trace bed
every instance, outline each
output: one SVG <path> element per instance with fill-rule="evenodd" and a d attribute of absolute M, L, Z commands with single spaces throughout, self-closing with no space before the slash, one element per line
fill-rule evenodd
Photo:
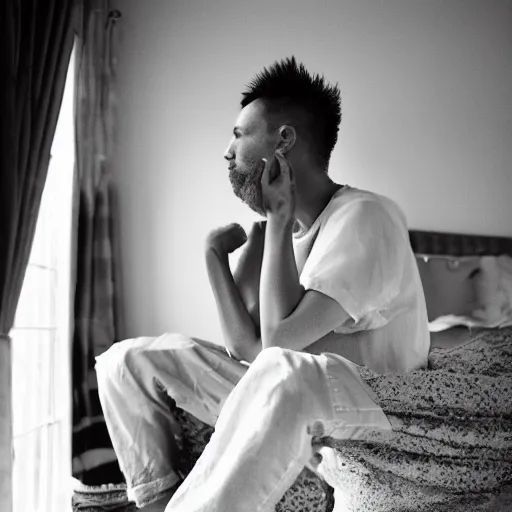
<path fill-rule="evenodd" d="M 512 238 L 468 235 L 420 231 L 410 231 L 411 245 L 416 256 L 427 302 L 427 308 L 432 330 L 429 367 L 415 384 L 413 374 L 410 389 L 419 388 L 425 375 L 432 377 L 430 384 L 445 379 L 444 387 L 450 386 L 450 378 L 468 378 L 468 393 L 481 374 L 499 375 L 501 390 L 495 431 L 489 415 L 476 413 L 475 424 L 479 424 L 482 447 L 472 441 L 461 451 L 457 438 L 457 419 L 443 417 L 443 397 L 439 396 L 434 415 L 430 400 L 436 400 L 434 388 L 430 394 L 420 389 L 409 397 L 414 413 L 394 410 L 393 390 L 394 382 L 386 382 L 380 375 L 364 375 L 382 401 L 381 405 L 400 435 L 398 440 L 371 438 L 357 445 L 325 437 L 320 441 L 335 456 L 329 475 L 331 486 L 309 469 L 304 470 L 276 507 L 276 512 L 341 512 L 347 510 L 375 512 L 412 511 L 512 511 L 512 398 L 512 326 L 496 320 L 496 303 L 487 309 L 479 303 L 477 295 L 482 292 L 488 298 L 497 294 L 481 278 L 497 258 L 512 255 Z M 182 471 L 187 474 L 199 457 L 214 430 L 170 403 L 182 428 Z M 481 476 L 480 481 L 467 484 L 480 489 L 499 488 L 501 492 L 453 493 L 460 482 L 449 483 L 472 473 Z M 349 483 L 352 506 L 344 506 L 340 490 Z M 467 324 L 440 330 L 439 318 L 448 318 L 448 322 Z M 420 438 L 429 438 L 431 454 L 425 453 L 425 445 L 416 445 L 414 440 Z M 422 413 L 430 427 L 423 431 L 415 422 Z M 481 312 L 477 323 L 468 320 L 475 311 Z M 368 501 L 357 497 L 370 495 L 375 499 Z M 114 510 L 132 510 L 126 502 L 125 507 Z M 458 400 L 464 402 L 468 396 L 460 396 Z M 488 478 L 496 480 L 490 485 Z"/>
<path fill-rule="evenodd" d="M 457 371 L 470 374 L 475 367 L 475 358 L 490 357 L 488 349 L 500 350 L 500 363 L 512 365 L 512 326 L 488 327 L 497 325 L 496 317 L 486 322 L 482 316 L 476 321 L 469 320 L 473 313 L 482 308 L 477 296 L 482 287 L 475 284 L 482 276 L 482 261 L 493 260 L 504 255 L 512 256 L 512 238 L 468 235 L 410 230 L 410 242 L 416 257 L 424 289 L 431 328 L 438 332 L 431 332 L 432 345 L 429 360 L 429 371 L 436 375 L 455 370 L 454 360 L 461 366 Z M 358 448 L 351 453 L 342 442 L 327 438 L 322 440 L 325 445 L 343 454 L 347 469 L 344 474 L 337 468 L 331 482 L 352 480 L 357 492 L 376 495 L 371 504 L 361 502 L 355 510 L 372 512 L 398 510 L 411 510 L 392 503 L 396 496 L 387 501 L 382 498 L 389 490 L 386 486 L 386 474 L 394 472 L 407 479 L 407 472 L 416 473 L 429 472 L 434 465 L 437 473 L 446 475 L 446 481 L 452 472 L 479 473 L 472 461 L 454 469 L 450 462 L 461 453 L 441 454 L 431 459 L 414 451 L 421 449 L 409 441 L 418 435 L 417 426 L 404 420 L 407 414 L 398 414 L 389 408 L 389 395 L 384 410 L 402 430 L 401 446 L 395 448 L 392 454 L 385 454 L 386 459 L 394 458 L 384 469 L 367 468 L 376 464 L 374 454 L 379 444 L 378 440 L 370 440 L 365 454 Z M 423 506 L 416 510 L 473 510 L 512 511 L 512 499 L 509 488 L 509 467 L 501 463 L 498 477 L 504 481 L 495 483 L 504 489 L 499 501 L 483 493 L 477 498 L 470 492 L 459 498 L 451 493 L 449 483 L 443 483 L 436 488 L 436 479 L 431 476 L 417 476 L 425 485 L 397 488 L 393 492 L 404 494 L 401 506 L 406 507 L 407 502 L 421 500 Z M 340 504 L 339 493 L 335 510 L 333 488 L 306 468 L 277 506 L 275 512 L 326 512 L 348 510 Z M 199 456 L 211 433 L 211 429 L 183 413 L 181 417 L 189 444 L 186 465 L 191 466 Z M 499 456 L 512 459 L 512 451 L 507 451 L 512 435 L 512 399 L 508 415 L 500 424 L 502 430 L 495 434 L 508 438 L 508 444 L 501 449 Z M 440 318 L 456 324 L 466 324 L 440 330 Z M 353 461 L 357 457 L 367 457 L 364 465 Z M 390 387 L 390 383 L 380 382 L 375 386 Z M 453 423 L 444 420 L 448 429 L 454 429 Z M 443 430 L 432 426 L 432 431 L 438 434 Z M 492 457 L 487 450 L 480 458 Z M 496 291 L 485 289 L 487 297 Z M 427 495 L 439 495 L 437 500 Z M 488 468 L 493 474 L 499 472 Z M 512 384 L 508 392 L 512 395 Z M 381 481 L 376 485 L 368 483 Z M 357 504 L 357 498 L 351 502 Z"/>
<path fill-rule="evenodd" d="M 325 476 L 336 490 L 335 512 L 350 510 L 378 512 L 407 511 L 437 512 L 450 511 L 512 511 L 512 258 L 512 238 L 411 231 L 410 238 L 417 260 L 426 298 L 432 339 L 428 369 L 401 376 L 378 376 L 364 368 L 360 373 L 378 396 L 378 401 L 393 426 L 393 435 L 370 434 L 361 442 L 346 442 L 324 438 L 324 444 L 333 449 L 332 473 Z M 342 506 L 343 497 L 351 507 Z M 325 510 L 333 510 L 329 502 Z"/>

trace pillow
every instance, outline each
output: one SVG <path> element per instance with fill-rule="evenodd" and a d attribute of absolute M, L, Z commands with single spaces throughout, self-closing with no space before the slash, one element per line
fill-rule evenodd
<path fill-rule="evenodd" d="M 494 326 L 510 325 L 512 322 L 512 259 L 508 256 L 504 255 L 499 257 L 489 256 L 485 256 L 481 258 L 479 271 L 474 280 L 474 286 L 476 299 L 476 303 L 471 316 L 476 320 L 481 321 L 483 325 Z"/>
<path fill-rule="evenodd" d="M 512 324 L 512 257 L 505 255 L 497 257 L 492 256 L 472 257 L 424 256 L 416 255 L 426 299 L 430 332 L 439 332 L 455 326 L 465 325 L 469 327 L 503 327 Z"/>
<path fill-rule="evenodd" d="M 471 341 L 477 333 L 482 330 L 478 328 L 472 329 L 466 326 L 456 326 L 437 332 L 430 332 L 431 348 L 436 348 L 449 349 L 459 347 Z"/>
<path fill-rule="evenodd" d="M 475 304 L 475 292 L 473 284 L 473 277 L 478 271 L 480 264 L 480 257 L 460 257 L 421 255 L 415 255 L 425 296 L 429 322 L 445 315 L 470 316 Z"/>

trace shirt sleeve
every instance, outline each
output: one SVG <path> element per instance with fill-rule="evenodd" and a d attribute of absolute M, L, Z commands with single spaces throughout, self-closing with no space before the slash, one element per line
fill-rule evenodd
<path fill-rule="evenodd" d="M 316 290 L 336 300 L 351 318 L 336 328 L 335 332 L 346 333 L 383 327 L 392 317 L 393 302 L 400 292 L 408 241 L 407 229 L 386 207 L 375 201 L 361 200 L 344 206 L 332 214 L 325 223 L 314 244 L 299 280 L 306 290 Z"/>

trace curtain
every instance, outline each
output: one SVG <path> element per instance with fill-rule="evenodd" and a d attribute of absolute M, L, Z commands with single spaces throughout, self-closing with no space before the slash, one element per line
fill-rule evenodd
<path fill-rule="evenodd" d="M 65 0 L 1 0 L 0 5 L 0 32 L 2 36 L 0 47 L 0 188 L 0 426 L 0 509 L 9 512 L 12 508 L 12 455 L 10 343 L 9 333 L 12 327 L 32 244 L 42 194 L 48 169 L 51 148 L 64 88 L 67 69 L 73 43 L 73 28 L 72 24 L 73 2 Z"/>
<path fill-rule="evenodd" d="M 75 117 L 76 129 L 77 200 L 78 208 L 76 224 L 77 235 L 74 252 L 76 271 L 74 307 L 73 364 L 73 439 L 72 443 L 73 465 L 73 476 L 83 484 L 91 486 L 124 482 L 108 433 L 99 400 L 95 370 L 95 357 L 109 348 L 116 339 L 115 284 L 112 215 L 113 186 L 111 172 L 113 132 L 115 65 L 113 46 L 119 12 L 110 10 L 108 0 L 84 0 L 81 5 L 81 25 L 78 38 Z"/>

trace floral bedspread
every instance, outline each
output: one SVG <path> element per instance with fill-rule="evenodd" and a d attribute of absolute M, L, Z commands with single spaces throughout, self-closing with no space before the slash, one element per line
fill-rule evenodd
<path fill-rule="evenodd" d="M 326 478 L 346 499 L 348 509 L 360 512 L 427 511 L 472 511 L 512 512 L 512 328 L 480 332 L 468 343 L 461 347 L 449 350 L 433 349 L 429 357 L 429 369 L 393 376 L 379 376 L 363 367 L 359 367 L 361 375 L 374 391 L 392 426 L 392 432 L 370 433 L 361 441 L 341 441 L 325 438 L 325 444 L 335 449 L 337 459 Z"/>

